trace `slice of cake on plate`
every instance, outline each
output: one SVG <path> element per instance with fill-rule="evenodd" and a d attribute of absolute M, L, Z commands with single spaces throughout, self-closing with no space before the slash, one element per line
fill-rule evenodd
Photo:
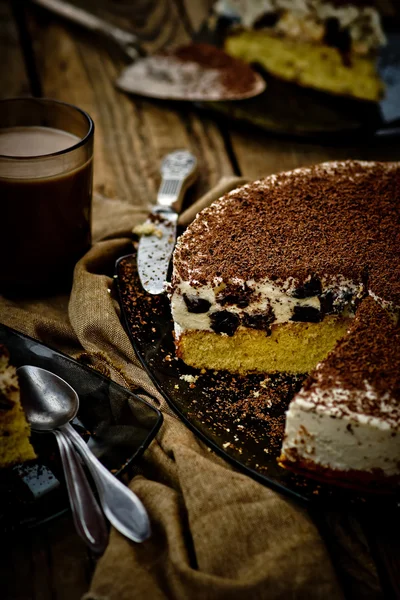
<path fill-rule="evenodd" d="M 323 480 L 336 481 L 352 486 L 367 486 L 371 484 L 400 484 L 400 329 L 389 313 L 371 298 L 367 298 L 361 305 L 347 335 L 340 340 L 328 357 L 317 366 L 291 403 L 287 412 L 285 434 L 280 462 L 285 467 L 301 472 L 312 472 L 314 476 Z"/>
<path fill-rule="evenodd" d="M 20 393 L 16 370 L 9 362 L 9 354 L 4 345 L 0 345 L 0 467 L 8 467 L 20 463 L 35 459 L 36 457 L 34 450 L 29 441 L 30 429 L 25 417 L 20 400 Z"/>
<path fill-rule="evenodd" d="M 304 86 L 336 94 L 374 101 L 379 100 L 383 93 L 383 85 L 377 73 L 376 64 L 378 49 L 386 43 L 379 14 L 372 0 L 230 0 L 216 2 L 216 13 L 231 15 L 237 23 L 225 40 L 225 48 L 227 52 L 250 63 L 257 63 L 274 76 Z"/>

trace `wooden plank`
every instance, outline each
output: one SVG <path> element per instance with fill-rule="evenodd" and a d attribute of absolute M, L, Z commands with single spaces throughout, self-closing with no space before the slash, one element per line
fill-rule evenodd
<path fill-rule="evenodd" d="M 217 127 L 210 118 L 199 119 L 192 107 L 165 103 L 130 97 L 116 90 L 113 82 L 124 63 L 92 37 L 50 18 L 41 11 L 32 10 L 32 28 L 36 42 L 36 48 L 45 95 L 71 102 L 88 111 L 94 119 L 96 125 L 95 144 L 95 190 L 106 196 L 127 201 L 145 212 L 154 200 L 159 180 L 158 170 L 160 161 L 166 152 L 182 147 L 190 148 L 198 157 L 201 169 L 199 182 L 194 192 L 197 196 L 205 192 L 223 176 L 232 174 L 232 166 L 224 151 L 224 141 Z M 139 22 L 138 30 L 155 46 L 163 46 L 174 30 L 176 40 L 187 41 L 188 36 L 176 11 L 172 10 L 172 2 L 157 3 L 153 19 L 148 17 L 145 27 Z"/>
<path fill-rule="evenodd" d="M 47 524 L 34 529 L 25 530 L 8 537 L 2 541 L 7 544 L 7 552 L 2 551 L 2 559 L 0 563 L 0 577 L 3 587 L 1 598 L 9 600 L 69 600 L 73 598 L 79 598 L 87 590 L 93 569 L 93 561 L 84 544 L 76 534 L 71 515 L 67 514 Z"/>
<path fill-rule="evenodd" d="M 25 69 L 20 46 L 18 33 L 11 15 L 10 6 L 7 0 L 0 0 L 0 54 L 3 68 L 0 69 L 0 98 L 12 97 L 30 94 L 30 88 Z"/>
<path fill-rule="evenodd" d="M 369 140 L 358 146 L 354 145 L 320 145 L 304 141 L 297 141 L 293 139 L 285 139 L 254 130 L 250 138 L 248 131 L 244 133 L 242 128 L 233 124 L 230 128 L 230 137 L 233 149 L 243 176 L 254 179 L 278 172 L 330 160 L 344 160 L 350 158 L 362 160 L 400 160 L 400 148 L 396 140 Z"/>
<path fill-rule="evenodd" d="M 1 580 L 5 585 L 5 597 L 9 600 L 30 600 L 33 598 L 32 579 L 32 559 L 29 535 L 23 534 L 13 536 L 13 538 L 6 537 L 7 543 L 7 552 L 4 551 L 5 546 L 3 546 L 2 559 L 0 562 L 0 574 Z"/>

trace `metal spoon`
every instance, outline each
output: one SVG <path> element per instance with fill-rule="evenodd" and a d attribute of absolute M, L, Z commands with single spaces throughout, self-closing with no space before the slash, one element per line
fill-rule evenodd
<path fill-rule="evenodd" d="M 24 402 L 24 407 L 27 411 L 28 417 L 33 429 L 41 431 L 59 430 L 65 434 L 79 452 L 90 471 L 98 491 L 101 504 L 107 518 L 118 531 L 135 542 L 142 542 L 150 536 L 151 531 L 147 512 L 138 497 L 107 470 L 93 454 L 79 435 L 69 423 L 77 414 L 79 407 L 79 399 L 77 393 L 66 381 L 54 374 L 42 368 L 31 366 L 23 366 L 18 369 L 21 387 L 26 396 L 26 407 Z"/>
<path fill-rule="evenodd" d="M 108 529 L 102 512 L 93 493 L 80 462 L 71 443 L 64 433 L 54 428 L 53 432 L 56 438 L 64 471 L 66 484 L 74 523 L 78 534 L 94 553 L 103 554 L 108 542 Z M 30 384 L 25 375 L 23 366 L 17 370 L 19 377 L 22 399 L 27 418 L 33 429 L 41 431 L 41 427 L 36 427 L 38 408 L 35 403 L 37 398 L 31 393 Z"/>
<path fill-rule="evenodd" d="M 108 530 L 104 516 L 99 506 L 87 479 L 80 462 L 71 443 L 62 431 L 53 430 L 57 441 L 64 470 L 66 483 L 75 527 L 78 534 L 91 549 L 95 553 L 102 554 L 107 546 L 108 540 Z"/>

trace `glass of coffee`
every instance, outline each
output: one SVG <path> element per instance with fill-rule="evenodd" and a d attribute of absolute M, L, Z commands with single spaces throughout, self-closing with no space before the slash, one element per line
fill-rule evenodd
<path fill-rule="evenodd" d="M 91 226 L 92 168 L 94 125 L 89 115 L 75 106 L 49 99 L 26 98 L 0 100 L 0 293 L 48 292 L 70 285 L 75 264 L 89 248 L 91 243 Z"/>

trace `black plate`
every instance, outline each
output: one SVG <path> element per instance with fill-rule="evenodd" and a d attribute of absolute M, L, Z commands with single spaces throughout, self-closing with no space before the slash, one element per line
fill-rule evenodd
<path fill-rule="evenodd" d="M 334 95 L 302 87 L 276 78 L 264 71 L 260 71 L 267 83 L 267 90 L 255 98 L 240 101 L 203 103 L 202 109 L 214 111 L 230 119 L 252 124 L 260 129 L 275 133 L 328 142 L 333 140 L 354 142 L 354 136 L 396 136 L 400 134 L 400 31 L 388 31 L 387 36 L 387 45 L 381 49 L 378 64 L 378 71 L 385 84 L 385 95 L 380 103 L 369 102 Z M 232 23 L 229 19 L 221 17 L 217 20 L 210 18 L 196 36 L 196 40 L 222 46 L 224 38 Z"/>
<path fill-rule="evenodd" d="M 117 476 L 129 471 L 134 461 L 147 447 L 161 425 L 162 417 L 160 412 L 140 398 L 92 369 L 81 364 L 67 356 L 36 341 L 4 325 L 0 325 L 0 342 L 8 348 L 13 366 L 32 365 L 44 368 L 62 377 L 77 391 L 80 399 L 79 413 L 73 424 L 103 464 Z M 38 457 L 35 462 L 8 469 L 2 469 L 0 473 L 0 531 L 8 532 L 22 526 L 32 527 L 53 518 L 68 509 L 68 498 L 60 460 L 54 436 L 50 434 L 33 434 L 31 439 Z"/>
<path fill-rule="evenodd" d="M 269 376 L 255 374 L 243 376 L 233 375 L 225 371 L 200 373 L 176 358 L 172 336 L 173 328 L 168 298 L 164 295 L 153 296 L 146 293 L 141 286 L 137 273 L 136 255 L 132 254 L 117 260 L 115 278 L 127 330 L 135 350 L 155 383 L 170 405 L 187 425 L 204 441 L 216 451 L 251 476 L 274 489 L 307 503 L 367 507 L 383 504 L 387 507 L 397 508 L 400 498 L 395 495 L 364 494 L 331 485 L 319 483 L 311 479 L 296 475 L 280 467 L 277 462 L 282 441 L 286 408 L 289 402 L 302 383 L 304 377 L 275 375 Z"/>

